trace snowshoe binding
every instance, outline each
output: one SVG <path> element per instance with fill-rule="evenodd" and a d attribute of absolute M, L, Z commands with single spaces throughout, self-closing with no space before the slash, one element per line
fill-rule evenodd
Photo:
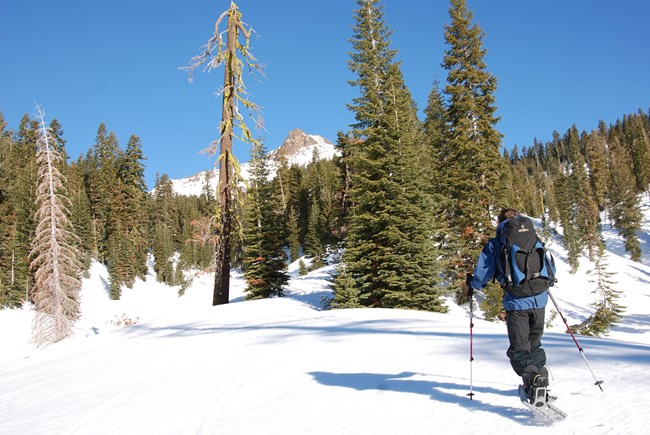
<path fill-rule="evenodd" d="M 532 405 L 536 407 L 541 407 L 545 406 L 548 401 L 547 394 L 548 378 L 541 373 L 536 373 L 538 374 L 533 375 L 531 384 L 528 388 L 528 394 L 529 400 Z"/>
<path fill-rule="evenodd" d="M 534 416 L 548 423 L 560 421 L 566 418 L 567 414 L 551 403 L 557 398 L 548 394 L 548 390 L 546 386 L 534 387 L 533 386 L 527 387 L 524 385 L 519 385 L 519 396 L 522 403 L 532 412 Z"/>

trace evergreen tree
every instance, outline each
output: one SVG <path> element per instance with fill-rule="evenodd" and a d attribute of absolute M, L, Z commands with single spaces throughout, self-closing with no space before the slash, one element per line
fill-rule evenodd
<path fill-rule="evenodd" d="M 123 227 L 120 232 L 120 237 L 126 239 L 125 243 L 128 247 L 128 254 L 124 258 L 131 257 L 124 283 L 130 287 L 136 277 L 145 278 L 147 270 L 147 259 L 148 243 L 146 218 L 147 214 L 147 189 L 145 184 L 143 159 L 145 161 L 140 139 L 133 134 L 128 141 L 126 150 L 121 159 L 118 172 L 119 184 L 118 191 L 122 197 L 119 202 L 115 202 L 111 208 L 111 214 L 116 213 L 122 217 Z"/>
<path fill-rule="evenodd" d="M 395 51 L 389 48 L 390 31 L 383 20 L 383 8 L 375 1 L 359 1 L 352 43 L 356 52 L 351 54 L 350 68 L 359 78 L 350 83 L 358 86 L 361 94 L 349 107 L 355 114 L 356 122 L 346 153 L 350 171 L 350 204 L 349 225 L 343 262 L 334 285 L 335 296 L 330 305 L 335 308 L 358 306 L 408 308 L 438 311 L 445 311 L 436 290 L 434 251 L 429 225 L 430 205 L 424 191 L 422 171 L 418 169 L 416 151 L 421 141 L 421 126 L 417 118 L 415 105 L 404 83 L 399 66 L 392 61 Z"/>
<path fill-rule="evenodd" d="M 575 199 L 574 195 L 579 191 L 579 187 L 575 183 L 575 179 L 565 175 L 560 175 L 554 182 L 555 196 L 557 199 L 559 220 L 562 226 L 563 232 L 563 244 L 567 252 L 567 260 L 572 269 L 572 273 L 576 272 L 579 266 L 579 258 L 584 245 L 576 226 L 576 221 L 578 218 L 577 210 L 575 206 Z"/>
<path fill-rule="evenodd" d="M 121 288 L 123 284 L 131 288 L 135 278 L 133 268 L 136 263 L 134 252 L 135 250 L 131 242 L 126 236 L 128 231 L 127 216 L 128 210 L 124 207 L 126 198 L 126 189 L 122 181 L 118 180 L 111 204 L 109 218 L 106 227 L 107 234 L 106 239 L 107 260 L 110 286 L 110 297 L 114 300 L 119 300 L 121 295 Z"/>
<path fill-rule="evenodd" d="M 300 232 L 298 220 L 298 208 L 296 204 L 296 199 L 299 195 L 298 190 L 298 185 L 295 180 L 289 167 L 286 158 L 280 156 L 279 163 L 279 167 L 276 172 L 276 176 L 271 182 L 273 194 L 279 199 L 283 213 L 281 221 L 282 225 L 282 237 L 285 239 L 289 249 L 290 261 L 296 261 L 300 256 Z"/>
<path fill-rule="evenodd" d="M 170 285 L 176 285 L 175 281 L 174 256 L 175 252 L 172 233 L 170 227 L 159 221 L 155 223 L 153 230 L 152 251 L 154 259 L 154 264 L 153 268 L 158 281 Z"/>
<path fill-rule="evenodd" d="M 615 137 L 610 145 L 609 174 L 608 193 L 610 201 L 610 214 L 615 226 L 625 241 L 625 249 L 631 255 L 631 259 L 637 262 L 641 260 L 641 248 L 637 232 L 641 229 L 642 214 L 639 205 L 639 198 L 636 192 L 636 179 L 632 170 L 631 157 L 626 149 L 620 143 L 619 139 Z"/>
<path fill-rule="evenodd" d="M 80 317 L 80 307 L 78 295 L 81 288 L 79 254 L 76 248 L 76 236 L 73 232 L 73 226 L 68 217 L 70 204 L 64 184 L 65 180 L 59 168 L 65 164 L 57 149 L 57 143 L 45 125 L 43 112 L 39 110 L 39 117 L 41 122 L 40 135 L 37 148 L 36 162 L 38 167 L 38 185 L 36 189 L 36 199 L 38 206 L 36 216 L 37 226 L 32 244 L 30 268 L 34 271 L 34 284 L 32 295 L 36 312 L 34 320 L 33 339 L 40 345 L 56 342 L 71 335 L 73 323 Z"/>
<path fill-rule="evenodd" d="M 597 336 L 607 335 L 612 325 L 616 324 L 622 317 L 624 309 L 617 301 L 621 292 L 613 288 L 614 283 L 612 280 L 613 273 L 608 270 L 608 264 L 606 260 L 606 254 L 604 248 L 600 250 L 595 262 L 595 269 L 589 272 L 595 277 L 591 281 L 597 286 L 593 292 L 597 295 L 597 299 L 591 306 L 596 310 L 589 318 L 580 324 L 574 327 L 577 334 Z"/>
<path fill-rule="evenodd" d="M 583 244 L 587 249 L 590 260 L 594 261 L 600 248 L 601 243 L 600 234 L 600 217 L 589 182 L 583 151 L 583 142 L 580 138 L 578 131 L 575 125 L 567 132 L 567 147 L 569 152 L 571 171 L 570 175 L 574 180 L 574 184 L 577 189 L 574 193 L 574 204 L 577 209 L 577 219 L 575 222 L 578 232 Z"/>
<path fill-rule="evenodd" d="M 64 132 L 62 126 L 58 120 L 55 117 L 50 123 L 48 128 L 50 136 L 55 148 L 60 155 L 62 162 L 68 162 L 68 157 L 65 146 L 66 142 L 63 136 Z M 65 167 L 61 169 L 67 168 L 67 165 L 62 165 Z"/>
<path fill-rule="evenodd" d="M 108 224 L 111 205 L 114 201 L 113 197 L 116 191 L 119 167 L 119 160 L 121 156 L 118 140 L 114 132 L 109 132 L 103 122 L 98 128 L 95 143 L 88 156 L 88 165 L 86 175 L 86 189 L 89 195 L 91 210 L 96 237 L 96 242 L 98 249 L 98 260 L 105 264 L 109 255 L 108 246 Z"/>
<path fill-rule="evenodd" d="M 383 272 L 387 285 L 387 291 L 381 303 L 387 307 L 411 308 L 434 311 L 447 311 L 441 300 L 436 280 L 439 269 L 436 259 L 438 252 L 433 244 L 432 229 L 431 199 L 426 193 L 428 186 L 423 167 L 418 163 L 421 153 L 422 129 L 417 116 L 417 108 L 405 84 L 398 64 L 391 64 L 386 79 L 386 92 L 387 100 L 386 109 L 382 115 L 379 129 L 372 132 L 378 134 L 380 142 L 388 149 L 385 176 L 389 179 L 385 210 L 392 221 L 386 228 L 386 234 L 379 237 L 388 237 L 388 246 L 392 245 L 391 253 L 387 256 L 388 264 Z"/>
<path fill-rule="evenodd" d="M 320 236 L 322 232 L 321 213 L 317 198 L 312 197 L 310 203 L 311 203 L 308 220 L 307 231 L 305 239 L 305 254 L 309 257 L 313 259 L 312 266 L 314 268 L 322 267 L 323 263 L 322 256 L 323 258 L 324 252 L 323 245 Z"/>
<path fill-rule="evenodd" d="M 337 132 L 337 138 L 336 147 L 341 156 L 335 160 L 337 165 L 342 183 L 338 192 L 340 215 L 339 229 L 338 233 L 340 238 L 344 240 L 347 234 L 347 226 L 350 208 L 351 208 L 350 196 L 351 184 L 351 172 L 349 163 L 350 159 L 351 144 L 353 140 L 352 133 L 346 134 L 342 132 Z"/>
<path fill-rule="evenodd" d="M 274 197 L 269 179 L 268 156 L 261 142 L 255 142 L 251 155 L 251 173 L 247 195 L 244 222 L 244 276 L 247 282 L 246 299 L 253 299 L 266 298 L 273 296 L 283 296 L 283 288 L 287 283 L 289 278 L 286 272 L 286 262 L 281 235 L 277 231 L 282 213 L 280 202 Z"/>
<path fill-rule="evenodd" d="M 174 285 L 174 274 L 173 257 L 176 249 L 174 240 L 175 236 L 174 231 L 176 227 L 176 218 L 177 214 L 176 207 L 174 203 L 174 194 L 171 181 L 167 174 L 156 175 L 152 205 L 151 222 L 150 226 L 151 230 L 152 252 L 154 259 L 154 270 L 159 281 L 168 284 Z"/>
<path fill-rule="evenodd" d="M 336 278 L 332 286 L 334 297 L 326 301 L 326 308 L 333 308 L 342 309 L 351 308 L 359 308 L 365 306 L 361 301 L 360 297 L 361 289 L 358 285 L 357 281 L 349 272 L 345 262 L 343 262 L 338 265 Z M 348 237 L 354 237 L 353 233 Z M 343 258 L 345 261 L 345 254 Z"/>
<path fill-rule="evenodd" d="M 100 262 L 99 245 L 100 247 L 100 237 L 97 218 L 99 198 L 99 174 L 97 157 L 93 151 L 93 149 L 89 149 L 84 158 L 79 160 L 79 169 L 82 173 L 83 181 L 83 187 L 88 198 L 88 204 L 91 221 L 91 228 L 89 245 L 91 246 L 90 257 Z"/>
<path fill-rule="evenodd" d="M 605 204 L 608 177 L 607 158 L 607 148 L 606 139 L 602 132 L 605 127 L 603 121 L 599 121 L 599 129 L 593 131 L 586 140 L 586 160 L 589 170 L 589 179 L 593 194 L 592 194 L 600 211 L 605 210 Z"/>
<path fill-rule="evenodd" d="M 216 205 L 215 191 L 212 187 L 211 182 L 211 175 L 212 171 L 204 171 L 204 181 L 200 197 L 203 205 L 204 203 L 207 207 L 202 208 L 202 211 L 208 211 L 206 210 L 214 211 L 210 208 Z"/>
<path fill-rule="evenodd" d="M 77 247 L 80 252 L 83 271 L 87 271 L 89 267 L 93 252 L 96 252 L 96 246 L 93 244 L 95 240 L 92 225 L 92 217 L 90 213 L 90 204 L 87 193 L 85 189 L 83 169 L 84 164 L 81 156 L 77 161 L 72 163 L 69 168 L 67 177 L 69 197 L 71 202 L 70 213 L 70 219 L 74 227 L 74 232 L 79 238 L 79 244 Z"/>
<path fill-rule="evenodd" d="M 440 169 L 440 162 L 443 158 L 442 154 L 445 142 L 448 135 L 448 131 L 446 122 L 447 118 L 447 112 L 441 91 L 439 82 L 434 80 L 433 87 L 428 98 L 428 104 L 424 111 L 425 117 L 423 124 L 424 141 L 427 145 L 429 152 L 422 157 L 432 161 L 426 166 L 432 170 Z M 438 181 L 439 175 L 437 171 L 433 173 L 432 182 Z"/>
<path fill-rule="evenodd" d="M 33 277 L 29 269 L 29 257 L 30 245 L 34 237 L 36 226 L 35 220 L 36 206 L 36 191 L 38 172 L 36 162 L 36 151 L 40 128 L 37 120 L 31 120 L 26 113 L 21 120 L 13 144 L 13 149 L 10 155 L 9 166 L 12 169 L 8 187 L 12 206 L 12 213 L 11 220 L 13 227 L 10 231 L 11 242 L 9 247 L 11 254 L 11 285 L 9 292 L 13 295 L 28 295 L 33 282 Z M 23 296 L 22 300 L 31 298 Z"/>
<path fill-rule="evenodd" d="M 17 263 L 16 259 L 17 235 L 16 209 L 14 203 L 13 192 L 16 184 L 17 166 L 16 156 L 17 148 L 10 131 L 5 130 L 7 125 L 1 112 L 0 115 L 0 308 L 7 307 L 18 307 L 26 298 L 26 287 L 17 281 Z"/>
<path fill-rule="evenodd" d="M 478 304 L 483 312 L 483 315 L 486 320 L 495 320 L 501 318 L 504 311 L 502 302 L 503 298 L 504 290 L 499 284 L 492 281 L 481 291 L 485 296 L 483 300 Z"/>
<path fill-rule="evenodd" d="M 555 195 L 555 191 L 553 187 L 553 179 L 549 176 L 545 176 L 543 180 L 541 189 L 543 193 L 543 201 L 546 206 L 546 210 L 548 214 L 548 221 L 553 222 L 559 222 L 559 214 L 558 210 L 557 199 Z"/>
<path fill-rule="evenodd" d="M 348 107 L 355 115 L 356 122 L 353 126 L 352 139 L 350 154 L 354 154 L 355 148 L 363 145 L 363 141 L 367 135 L 367 130 L 377 123 L 378 116 L 384 109 L 384 97 L 382 93 L 385 77 L 397 51 L 390 48 L 390 39 L 393 33 L 388 27 L 384 19 L 383 8 L 379 0 L 357 0 L 358 9 L 354 13 L 355 25 L 353 29 L 353 35 L 350 41 L 354 50 L 350 55 L 351 59 L 348 62 L 350 71 L 358 77 L 348 83 L 359 88 L 360 93 Z"/>
<path fill-rule="evenodd" d="M 449 11 L 452 24 L 445 26 L 445 40 L 449 47 L 445 52 L 442 67 L 448 71 L 446 90 L 448 97 L 447 117 L 449 129 L 449 137 L 445 145 L 442 164 L 446 196 L 450 199 L 446 212 L 447 225 L 452 233 L 450 237 L 458 240 L 460 246 L 448 245 L 452 250 L 446 249 L 445 255 L 449 277 L 460 298 L 466 273 L 470 271 L 482 247 L 492 231 L 491 218 L 499 208 L 505 206 L 504 187 L 501 177 L 505 170 L 500 151 L 501 134 L 494 128 L 499 119 L 495 114 L 496 110 L 494 93 L 497 85 L 496 77 L 487 72 L 484 58 L 487 51 L 482 48 L 484 33 L 476 24 L 472 25 L 472 13 L 468 10 L 465 0 L 451 0 Z"/>
<path fill-rule="evenodd" d="M 650 140 L 648 137 L 649 132 L 644 129 L 644 125 L 642 117 L 638 116 L 630 116 L 624 124 L 624 128 L 626 132 L 626 140 L 631 158 L 633 170 L 636 180 L 636 188 L 639 193 L 647 191 L 650 186 Z"/>
<path fill-rule="evenodd" d="M 312 267 L 316 268 L 323 265 L 324 256 L 328 247 L 338 242 L 337 236 L 340 232 L 337 227 L 341 219 L 340 202 L 337 196 L 340 181 L 338 168 L 332 160 L 321 160 L 315 148 L 312 160 L 305 169 L 305 175 L 303 179 L 303 189 L 308 205 L 308 215 L 305 239 L 305 253 L 313 258 Z"/>
<path fill-rule="evenodd" d="M 424 175 L 425 191 L 429 196 L 431 207 L 431 230 L 438 243 L 444 244 L 445 211 L 449 206 L 445 192 L 445 187 L 442 181 L 443 173 L 442 163 L 444 159 L 445 145 L 448 136 L 447 119 L 447 114 L 445 105 L 438 81 L 434 80 L 433 87 L 428 98 L 428 104 L 424 111 L 425 117 L 423 124 L 421 156 L 419 162 Z"/>
<path fill-rule="evenodd" d="M 299 236 L 298 219 L 296 213 L 294 209 L 290 209 L 288 213 L 287 225 L 288 231 L 288 238 L 287 240 L 289 248 L 290 257 L 292 262 L 300 258 L 300 245 Z"/>

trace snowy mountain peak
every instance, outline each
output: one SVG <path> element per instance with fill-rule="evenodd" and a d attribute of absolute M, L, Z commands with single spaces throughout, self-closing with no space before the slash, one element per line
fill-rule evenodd
<path fill-rule="evenodd" d="M 305 166 L 317 155 L 319 159 L 329 160 L 339 153 L 334 144 L 322 136 L 309 134 L 298 128 L 291 131 L 281 146 L 269 152 L 271 178 L 273 177 L 282 160 L 286 160 L 289 166 L 294 164 Z M 171 180 L 174 192 L 181 195 L 200 195 L 205 182 L 207 174 L 211 188 L 215 190 L 218 180 L 218 168 L 204 171 L 185 178 Z M 246 180 L 249 176 L 249 163 L 243 163 L 241 167 L 242 175 Z"/>
<path fill-rule="evenodd" d="M 284 158 L 289 165 L 296 164 L 303 166 L 309 163 L 313 159 L 315 152 L 320 159 L 332 159 L 338 152 L 333 143 L 321 136 L 308 134 L 299 129 L 294 129 L 289 134 L 281 146 L 277 149 L 270 152 L 269 156 L 272 161 L 278 163 Z"/>

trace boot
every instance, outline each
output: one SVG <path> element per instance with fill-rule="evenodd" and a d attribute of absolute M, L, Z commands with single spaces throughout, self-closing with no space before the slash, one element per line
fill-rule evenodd
<path fill-rule="evenodd" d="M 533 375 L 531 385 L 534 387 L 546 387 L 549 385 L 548 376 L 548 371 L 545 366 L 538 370 L 540 371 L 539 372 Z"/>

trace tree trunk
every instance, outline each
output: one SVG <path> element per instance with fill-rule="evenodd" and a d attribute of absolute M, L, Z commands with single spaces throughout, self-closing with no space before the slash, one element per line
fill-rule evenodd
<path fill-rule="evenodd" d="M 222 111 L 219 177 L 219 203 L 220 211 L 217 243 L 216 250 L 216 263 L 215 282 L 213 296 L 213 305 L 227 304 L 229 302 L 230 260 L 231 252 L 230 241 L 233 219 L 232 192 L 235 186 L 232 186 L 233 171 L 231 157 L 233 145 L 232 141 L 233 133 L 234 115 L 235 69 L 237 42 L 237 22 L 231 18 L 237 17 L 235 13 L 229 15 L 228 25 Z"/>

